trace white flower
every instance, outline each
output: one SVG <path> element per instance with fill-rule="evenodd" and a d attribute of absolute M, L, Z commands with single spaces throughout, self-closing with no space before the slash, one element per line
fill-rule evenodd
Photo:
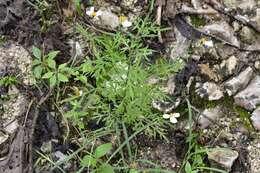
<path fill-rule="evenodd" d="M 201 38 L 200 40 L 201 44 L 207 47 L 213 47 L 214 45 L 213 41 L 205 38 Z"/>
<path fill-rule="evenodd" d="M 90 7 L 89 10 L 86 10 L 86 14 L 91 17 L 95 17 L 94 18 L 99 16 L 102 15 L 102 11 L 101 10 L 95 11 L 95 8 L 94 7 Z"/>
<path fill-rule="evenodd" d="M 170 122 L 174 124 L 177 123 L 177 118 L 180 117 L 180 113 L 171 113 L 169 114 L 163 114 L 163 118 L 166 119 L 170 119 Z"/>
<path fill-rule="evenodd" d="M 130 22 L 126 16 L 120 16 L 119 19 L 121 24 L 124 28 L 128 28 L 128 27 L 132 26 L 132 22 Z"/>

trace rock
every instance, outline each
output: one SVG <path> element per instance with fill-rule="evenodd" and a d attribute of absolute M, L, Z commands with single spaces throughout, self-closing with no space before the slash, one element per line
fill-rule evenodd
<path fill-rule="evenodd" d="M 252 122 L 253 125 L 255 129 L 260 130 L 260 108 L 257 108 L 252 114 L 251 118 Z"/>
<path fill-rule="evenodd" d="M 225 77 L 233 74 L 234 73 L 238 63 L 238 59 L 234 56 L 229 57 L 227 60 L 223 60 L 220 65 L 218 69 L 217 67 L 217 71 Z"/>
<path fill-rule="evenodd" d="M 260 167 L 260 139 L 254 139 L 254 140 L 250 142 L 247 148 L 248 153 L 247 156 L 249 164 L 249 173 L 259 173 Z"/>
<path fill-rule="evenodd" d="M 0 146 L 1 146 L 6 143 L 8 139 L 9 135 L 4 133 L 1 131 L 0 132 Z M 1 148 L 2 148 L 3 147 L 1 147 Z"/>
<path fill-rule="evenodd" d="M 180 105 L 181 99 L 179 98 L 177 98 L 174 103 L 165 101 L 153 101 L 152 104 L 153 108 L 158 110 L 159 111 L 163 113 L 169 113 L 171 112 Z"/>
<path fill-rule="evenodd" d="M 234 77 L 226 82 L 225 83 L 224 85 L 225 89 L 229 96 L 231 96 L 235 94 L 240 90 L 245 88 L 251 79 L 253 75 L 253 69 L 250 67 L 247 68 L 238 75 L 239 76 Z"/>
<path fill-rule="evenodd" d="M 180 58 L 186 57 L 188 56 L 188 52 L 191 42 L 192 41 L 183 36 L 182 35 L 178 30 L 178 29 L 175 28 L 174 30 L 176 38 L 176 41 L 174 42 L 169 45 L 168 46 L 168 51 L 170 55 L 171 59 L 175 60 L 176 59 L 182 57 Z"/>
<path fill-rule="evenodd" d="M 242 41 L 246 43 L 251 44 L 255 42 L 256 37 L 256 33 L 254 33 L 254 31 L 248 27 L 246 26 L 244 26 L 239 33 L 241 38 L 241 42 Z"/>
<path fill-rule="evenodd" d="M 198 122 L 200 126 L 200 128 L 204 129 L 211 125 L 213 123 L 219 118 L 223 116 L 223 114 L 220 107 L 218 105 L 217 107 L 208 109 L 205 109 L 201 114 L 198 119 Z"/>
<path fill-rule="evenodd" d="M 227 171 L 230 172 L 231 170 L 231 168 L 235 160 L 238 158 L 239 154 L 238 152 L 227 148 L 216 148 L 207 152 L 208 158 L 212 166 L 216 166 L 218 168 L 223 168 Z"/>
<path fill-rule="evenodd" d="M 33 85 L 35 80 L 31 77 L 33 76 L 31 71 L 32 65 L 32 59 L 28 51 L 22 47 L 22 46 L 11 43 L 5 43 L 8 44 L 2 47 L 0 45 L 0 71 L 4 71 L 8 68 L 9 70 L 13 70 L 15 73 L 19 74 L 19 78 L 24 85 Z"/>
<path fill-rule="evenodd" d="M 109 11 L 102 11 L 102 15 L 100 17 L 102 27 L 103 26 L 107 26 L 113 29 L 114 29 L 120 25 L 119 17 L 115 14 Z"/>
<path fill-rule="evenodd" d="M 258 70 L 260 70 L 260 61 L 255 61 L 254 67 Z"/>
<path fill-rule="evenodd" d="M 202 75 L 208 79 L 211 80 L 215 80 L 213 81 L 217 82 L 219 81 L 221 77 L 211 68 L 210 68 L 208 64 L 200 64 L 198 65 L 201 75 Z"/>
<path fill-rule="evenodd" d="M 240 47 L 240 44 L 238 40 L 235 35 L 234 31 L 230 25 L 227 22 L 223 21 L 221 22 L 216 22 L 212 24 L 204 26 L 202 30 L 202 32 L 204 32 L 208 33 L 208 34 L 218 38 L 221 40 L 226 42 L 237 47 Z"/>
<path fill-rule="evenodd" d="M 234 98 L 236 104 L 250 111 L 254 110 L 256 107 L 256 106 L 260 104 L 260 76 L 256 76 L 245 89 L 238 93 Z"/>
<path fill-rule="evenodd" d="M 218 100 L 222 98 L 224 96 L 222 91 L 220 87 L 216 84 L 212 82 L 204 82 L 206 83 L 201 84 L 203 83 L 197 83 L 195 87 L 196 88 L 195 92 L 202 98 L 204 98 L 211 101 L 214 100 Z"/>

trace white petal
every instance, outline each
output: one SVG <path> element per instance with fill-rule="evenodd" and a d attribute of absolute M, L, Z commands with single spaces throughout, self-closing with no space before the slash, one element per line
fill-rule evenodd
<path fill-rule="evenodd" d="M 180 113 L 173 113 L 173 117 L 177 118 L 180 117 Z"/>
<path fill-rule="evenodd" d="M 163 114 L 163 118 L 166 119 L 170 118 L 170 115 L 168 114 Z"/>
<path fill-rule="evenodd" d="M 127 20 L 126 19 L 123 23 L 122 21 L 122 26 L 126 28 L 131 26 L 132 24 L 133 23 Z"/>
<path fill-rule="evenodd" d="M 86 11 L 86 13 L 87 15 L 92 16 L 92 14 L 94 11 L 94 7 L 90 7 L 89 10 Z"/>
<path fill-rule="evenodd" d="M 177 123 L 177 119 L 176 118 L 172 116 L 171 118 L 170 116 L 170 122 L 174 124 Z"/>
<path fill-rule="evenodd" d="M 211 40 L 207 40 L 209 41 L 205 41 L 204 45 L 208 47 L 213 47 L 214 45 L 213 46 L 213 41 Z"/>
<path fill-rule="evenodd" d="M 101 16 L 103 12 L 100 10 L 99 9 L 96 13 L 96 17 Z"/>

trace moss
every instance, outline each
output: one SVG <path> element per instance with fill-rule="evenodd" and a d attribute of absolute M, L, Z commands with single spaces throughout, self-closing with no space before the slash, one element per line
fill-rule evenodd
<path fill-rule="evenodd" d="M 238 115 L 241 121 L 242 121 L 244 125 L 249 131 L 253 131 L 254 129 L 251 123 L 250 118 L 250 113 L 248 113 L 248 111 L 240 107 L 236 106 L 234 106 L 234 110 Z"/>
<path fill-rule="evenodd" d="M 198 15 L 190 15 L 192 25 L 196 27 L 198 27 L 206 25 L 206 20 L 202 17 Z"/>

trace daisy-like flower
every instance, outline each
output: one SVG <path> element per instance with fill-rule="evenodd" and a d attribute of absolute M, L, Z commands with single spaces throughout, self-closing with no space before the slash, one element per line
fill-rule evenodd
<path fill-rule="evenodd" d="M 86 14 L 89 16 L 94 18 L 99 16 L 102 15 L 102 11 L 101 10 L 95 11 L 95 8 L 94 7 L 90 7 L 89 10 L 86 10 Z"/>
<path fill-rule="evenodd" d="M 177 118 L 180 117 L 180 113 L 171 113 L 169 114 L 163 114 L 163 118 L 166 119 L 170 119 L 170 122 L 174 124 L 177 123 Z"/>
<path fill-rule="evenodd" d="M 128 28 L 128 27 L 132 26 L 132 22 L 130 22 L 126 16 L 121 16 L 120 15 L 119 20 L 121 24 L 124 28 Z"/>
<path fill-rule="evenodd" d="M 213 41 L 203 37 L 203 38 L 200 39 L 200 43 L 205 46 L 208 47 L 213 47 L 214 45 Z"/>

